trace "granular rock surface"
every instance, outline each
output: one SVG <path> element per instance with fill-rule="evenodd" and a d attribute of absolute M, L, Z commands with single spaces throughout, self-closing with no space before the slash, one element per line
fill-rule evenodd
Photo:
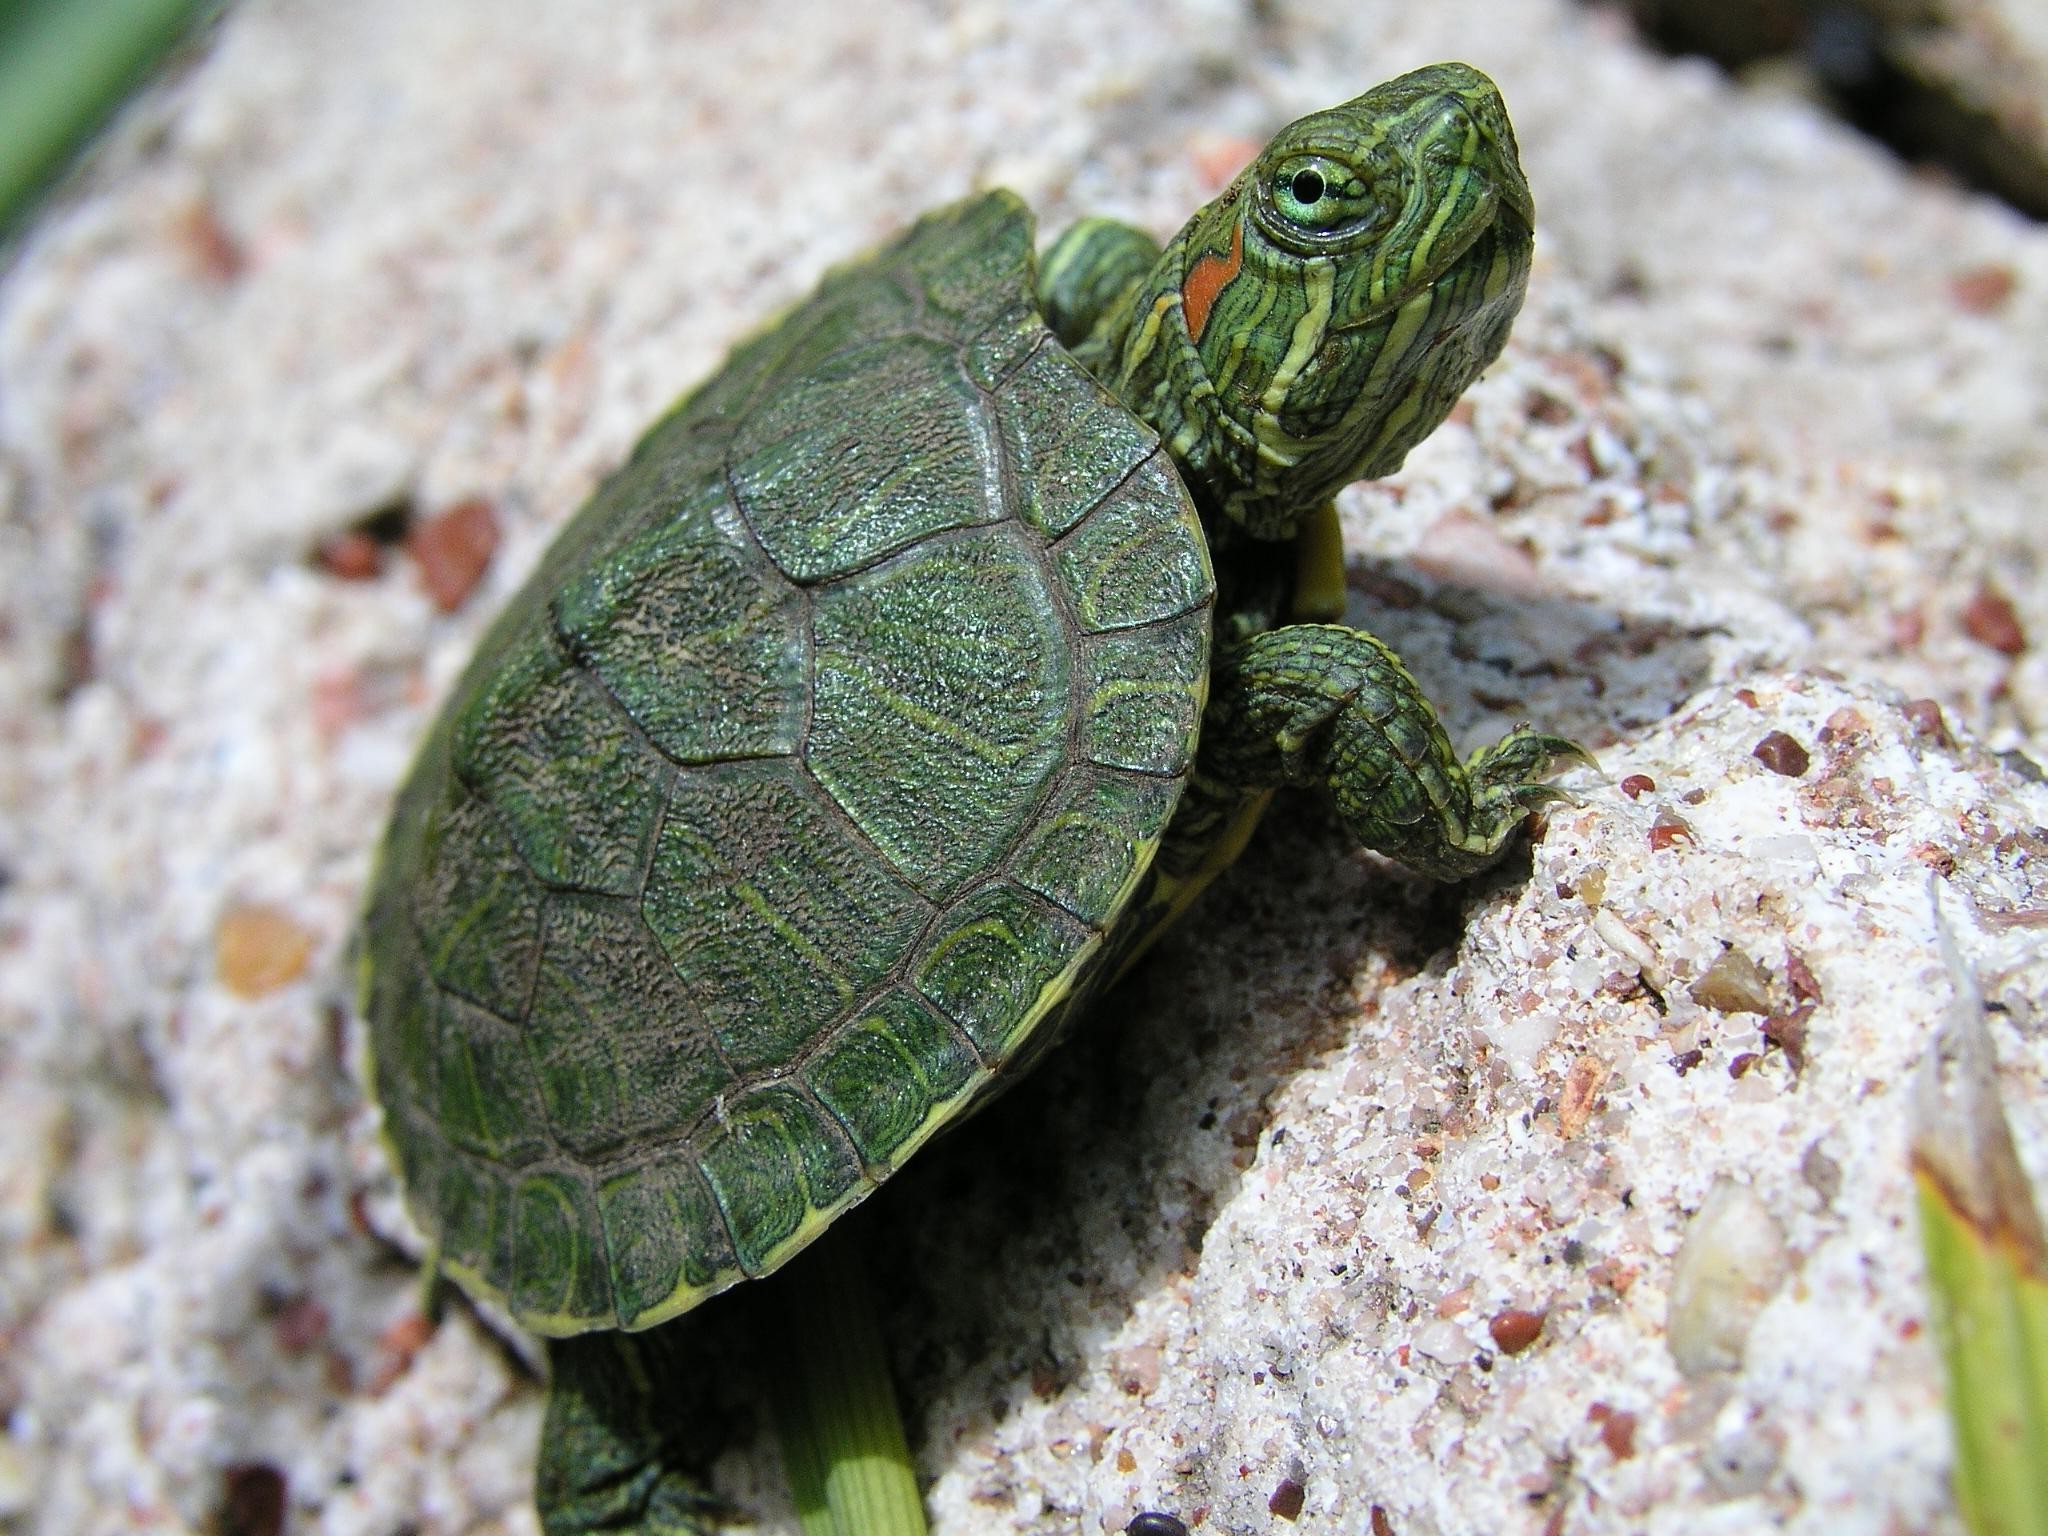
<path fill-rule="evenodd" d="M 2048 486 L 2048 236 L 2009 211 L 1901 166 L 1804 102 L 1745 93 L 1703 66 L 1655 59 L 1608 13 L 1552 0 L 1283 4 L 513 6 L 365 4 L 246 4 L 127 114 L 0 274 L 0 1524 L 36 1534 L 278 1529 L 346 1536 L 530 1531 L 536 1357 L 458 1301 L 424 1310 L 407 1227 L 353 1064 L 348 940 L 389 796 L 446 685 L 558 525 L 657 412 L 821 273 L 935 203 L 986 184 L 1016 186 L 1052 229 L 1094 210 L 1168 231 L 1284 120 L 1432 58 L 1465 57 L 1501 81 L 1540 206 L 1537 276 L 1509 352 L 1396 480 L 1345 493 L 1352 619 L 1391 641 L 1467 742 L 1532 718 L 1599 753 L 1516 856 L 1482 881 L 1443 891 L 1348 849 L 1315 801 L 1282 801 L 1251 853 L 1037 1077 L 921 1158 L 863 1212 L 916 1454 L 939 1533 L 1118 1531 L 1136 1509 L 1173 1510 L 1200 1532 L 1959 1532 L 1906 1176 L 1907 1088 L 1936 1022 L 1971 982 L 1984 1000 L 2023 1160 L 2048 1175 L 2048 652 L 2038 521 Z M 707 1326 L 706 1456 L 739 1530 L 795 1532 L 741 1325 Z"/>

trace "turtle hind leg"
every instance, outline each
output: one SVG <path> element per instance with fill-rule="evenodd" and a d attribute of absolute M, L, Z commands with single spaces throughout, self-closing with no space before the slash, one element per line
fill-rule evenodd
<path fill-rule="evenodd" d="M 1145 232 L 1107 218 L 1091 217 L 1079 220 L 1060 235 L 1039 259 L 1036 294 L 1042 314 L 1061 343 L 1076 351 L 1084 365 L 1096 373 L 1095 355 L 1112 356 L 1130 316 L 1124 298 L 1150 271 L 1161 255 L 1161 246 Z"/>
<path fill-rule="evenodd" d="M 586 1536 L 605 1531 L 635 1536 L 711 1536 L 725 1507 L 682 1463 L 675 1425 L 692 1391 L 668 1327 L 639 1334 L 603 1333 L 552 1342 L 549 1349 L 553 1378 L 542 1431 L 536 1478 L 536 1500 L 545 1536 Z"/>
<path fill-rule="evenodd" d="M 1434 709 L 1396 656 L 1372 635 L 1342 625 L 1298 624 L 1271 630 L 1220 646 L 1201 741 L 1201 771 L 1215 780 L 1247 789 L 1290 784 L 1326 785 L 1348 830 L 1363 844 L 1436 878 L 1457 880 L 1493 864 L 1533 808 L 1566 794 L 1540 781 L 1559 762 L 1592 760 L 1582 748 L 1561 737 L 1521 728 L 1460 762 Z"/>

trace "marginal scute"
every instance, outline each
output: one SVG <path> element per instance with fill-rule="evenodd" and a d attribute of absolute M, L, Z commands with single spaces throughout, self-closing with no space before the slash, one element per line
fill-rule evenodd
<path fill-rule="evenodd" d="M 794 751 L 801 733 L 805 687 L 802 597 L 764 560 L 720 487 L 714 484 L 690 500 L 673 519 L 658 521 L 564 585 L 553 606 L 565 642 L 659 750 L 679 763 L 697 763 Z"/>
<path fill-rule="evenodd" d="M 724 1132 L 702 1151 L 700 1162 L 732 1234 L 740 1265 L 750 1276 L 766 1272 L 782 1247 L 798 1236 L 807 1218 L 838 1203 L 861 1181 L 861 1170 L 842 1134 L 823 1110 L 790 1087 L 758 1088 L 726 1111 Z"/>
<path fill-rule="evenodd" d="M 903 276 L 907 287 L 925 297 L 923 324 L 962 342 L 981 334 L 993 316 L 1013 310 L 1024 291 L 1019 276 L 1030 271 L 1034 219 L 1015 194 L 998 190 L 939 209 L 922 217 L 892 251 L 888 264 Z"/>
<path fill-rule="evenodd" d="M 415 918 L 430 973 L 444 987 L 506 1021 L 523 1017 L 538 957 L 541 888 L 492 807 L 460 784 L 448 783 L 436 813 L 428 820 L 413 894 Z"/>
<path fill-rule="evenodd" d="M 1005 384 L 1000 415 L 1005 440 L 1018 471 L 1023 519 L 1050 539 L 1062 536 L 1099 504 L 1157 447 L 1157 438 L 1141 421 L 1118 410 L 1105 390 L 1062 347 L 1044 346 Z"/>
<path fill-rule="evenodd" d="M 479 648 L 479 657 L 491 654 L 510 634 L 546 624 L 546 607 L 573 574 L 603 565 L 614 550 L 651 528 L 675 520 L 700 492 L 706 455 L 676 411 L 659 420 L 644 433 L 623 465 L 609 475 L 543 552 L 532 576 L 510 603 Z"/>
<path fill-rule="evenodd" d="M 1015 879 L 1091 926 L 1103 926 L 1126 898 L 1152 852 L 1152 844 L 1141 839 L 1134 829 L 1161 826 L 1180 792 L 1177 782 L 1145 775 L 1079 770 L 1069 775 L 1019 851 L 1011 871 Z"/>
<path fill-rule="evenodd" d="M 550 1151 L 540 1101 L 517 1026 L 510 1025 L 445 992 L 432 999 L 431 1006 L 439 1018 L 438 1120 L 444 1135 L 455 1145 L 508 1166 L 524 1166 Z"/>
<path fill-rule="evenodd" d="M 669 766 L 545 633 L 531 628 L 508 648 L 499 665 L 455 716 L 449 748 L 456 775 L 500 813 L 522 856 L 543 881 L 621 895 L 637 890 L 666 790 Z M 583 793 L 586 785 L 602 782 L 610 788 L 602 797 Z"/>
<path fill-rule="evenodd" d="M 1014 885 L 997 881 L 950 907 L 916 963 L 914 978 L 924 997 L 965 1031 L 985 1058 L 1000 1061 L 1016 1038 L 1055 1000 L 1056 985 L 1078 961 L 1090 940 L 1087 928 Z"/>
<path fill-rule="evenodd" d="M 1058 545 L 1057 564 L 1076 620 L 1090 632 L 1135 627 L 1191 611 L 1210 602 L 1215 586 L 1199 522 L 1168 462 L 1155 455 Z"/>
<path fill-rule="evenodd" d="M 1046 335 L 1043 322 L 1033 302 L 1021 294 L 968 345 L 965 354 L 966 375 L 985 392 L 998 393 L 1005 388 L 1011 379 L 1044 346 Z"/>
<path fill-rule="evenodd" d="M 1193 762 L 1206 687 L 1210 635 L 1208 610 L 1199 609 L 1161 626 L 1088 637 L 1081 650 L 1083 675 L 1082 744 L 1085 755 L 1097 764 L 1178 778 Z"/>
<path fill-rule="evenodd" d="M 888 993 L 840 1029 L 805 1068 L 804 1080 L 850 1135 L 863 1163 L 872 1170 L 893 1166 L 898 1154 L 924 1128 L 930 1115 L 965 1089 L 979 1067 L 969 1043 L 913 994 L 900 988 Z"/>
<path fill-rule="evenodd" d="M 743 422 L 733 444 L 731 480 L 743 511 L 775 564 L 793 581 L 807 584 L 840 575 L 943 530 L 992 522 L 1001 516 L 995 447 L 978 392 L 963 374 L 955 346 L 920 336 L 899 334 L 836 355 L 810 372 L 791 380 Z"/>
<path fill-rule="evenodd" d="M 432 1005 L 435 985 L 419 952 L 409 913 L 379 911 L 370 916 L 386 944 L 380 963 L 370 970 L 362 1008 L 367 1018 L 390 1022 L 377 1036 L 371 1058 L 377 1097 L 386 1108 L 388 1128 L 395 1141 L 405 1142 L 410 1121 L 403 1109 L 438 1101 L 439 1015 Z"/>
<path fill-rule="evenodd" d="M 410 1178 L 423 1181 L 435 1191 L 434 1207 L 439 1218 L 438 1245 L 444 1259 L 484 1277 L 495 1287 L 507 1286 L 519 1247 L 508 1172 L 491 1163 L 473 1160 L 445 1147 L 438 1153 L 438 1166 L 409 1173 Z"/>
<path fill-rule="evenodd" d="M 720 1212 L 693 1161 L 668 1156 L 618 1173 L 598 1186 L 597 1197 L 608 1250 L 617 1321 L 624 1327 L 642 1326 L 648 1314 L 702 1298 L 741 1277 Z"/>
<path fill-rule="evenodd" d="M 1039 799 L 1066 746 L 1070 649 L 1038 565 L 1010 529 L 991 529 L 937 542 L 823 591 L 817 597 L 815 702 L 806 760 L 835 801 L 904 876 L 935 899 L 947 899 L 996 860 Z"/>
<path fill-rule="evenodd" d="M 815 296 L 775 326 L 753 336 L 735 349 L 722 369 L 689 398 L 677 416 L 701 431 L 736 424 L 772 392 L 777 380 L 809 371 L 838 354 L 878 338 L 899 334 L 914 327 L 918 306 L 898 281 L 863 264 L 829 274 Z"/>
<path fill-rule="evenodd" d="M 689 987 L 726 1060 L 741 1073 L 763 1072 L 792 1062 L 818 1031 L 876 985 L 900 958 L 930 910 L 839 817 L 795 762 L 778 760 L 680 774 L 641 907 L 648 923 Z"/>
<path fill-rule="evenodd" d="M 535 1173 L 515 1185 L 513 1218 L 517 1228 L 518 1261 L 511 1293 L 514 1311 L 550 1332 L 560 1331 L 560 1325 L 548 1326 L 554 1319 L 580 1319 L 613 1314 L 608 1267 L 602 1232 L 591 1191 L 581 1177 L 563 1173 Z"/>
<path fill-rule="evenodd" d="M 524 1038 L 554 1135 L 561 1146 L 587 1161 L 653 1139 L 677 1137 L 692 1130 L 736 1079 L 718 1055 L 709 1030 L 670 958 L 646 926 L 635 903 L 561 895 L 548 904 L 546 949 Z"/>

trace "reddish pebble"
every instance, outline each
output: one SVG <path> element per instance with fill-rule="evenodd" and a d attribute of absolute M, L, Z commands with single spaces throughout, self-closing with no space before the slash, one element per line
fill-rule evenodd
<path fill-rule="evenodd" d="M 421 1312 L 408 1312 L 384 1329 L 377 1342 L 378 1358 L 369 1383 L 371 1395 L 380 1395 L 403 1376 L 415 1357 L 433 1335 L 433 1323 Z"/>
<path fill-rule="evenodd" d="M 1504 1354 L 1516 1355 L 1530 1347 L 1541 1335 L 1545 1318 L 1543 1313 L 1517 1309 L 1507 1309 L 1497 1314 L 1489 1321 L 1488 1331 L 1495 1344 Z"/>
<path fill-rule="evenodd" d="M 1604 1446 L 1616 1460 L 1629 1460 L 1634 1454 L 1634 1439 L 1638 1423 L 1638 1416 L 1632 1412 L 1614 1409 L 1603 1403 L 1595 1403 L 1588 1413 L 1588 1420 L 1600 1425 L 1600 1437 Z"/>
<path fill-rule="evenodd" d="M 1394 1529 L 1391 1520 L 1382 1506 L 1372 1505 L 1370 1513 L 1370 1526 L 1371 1536 L 1395 1536 Z"/>
<path fill-rule="evenodd" d="M 499 532 L 494 512 L 489 502 L 476 498 L 460 502 L 417 525 L 407 537 L 406 547 L 418 565 L 425 589 L 437 608 L 444 613 L 456 612 L 478 584 L 499 541 Z"/>
<path fill-rule="evenodd" d="M 2016 287 L 2017 277 L 2012 267 L 2002 263 L 1988 263 L 1955 273 L 1950 280 L 1950 293 L 1959 308 L 1971 313 L 1986 314 L 2001 310 Z"/>
<path fill-rule="evenodd" d="M 1611 1072 L 1607 1064 L 1595 1056 L 1585 1055 L 1575 1060 L 1568 1071 L 1560 1096 L 1558 1110 L 1560 1134 L 1567 1139 L 1574 1139 L 1583 1131 L 1597 1105 L 1600 1091 Z"/>
<path fill-rule="evenodd" d="M 1795 1073 L 1803 1071 L 1806 1058 L 1807 1022 L 1813 1010 L 1813 1004 L 1806 1004 L 1790 1013 L 1767 1018 L 1761 1028 L 1765 1041 L 1781 1050 Z"/>
<path fill-rule="evenodd" d="M 1303 1484 L 1291 1478 L 1281 1480 L 1268 1500 L 1269 1513 L 1291 1522 L 1298 1519 L 1304 1506 L 1305 1490 Z"/>
<path fill-rule="evenodd" d="M 1902 713 L 1914 736 L 1930 738 L 1943 745 L 1951 742 L 1940 703 L 1932 699 L 1917 699 L 1909 702 L 1902 707 Z"/>
<path fill-rule="evenodd" d="M 318 554 L 319 564 L 327 573 L 341 580 L 362 581 L 373 579 L 380 573 L 383 561 L 383 547 L 368 533 L 358 529 L 350 529 L 336 535 L 321 544 Z"/>
<path fill-rule="evenodd" d="M 1964 628 L 1973 639 L 1991 649 L 2008 656 L 2016 655 L 2026 649 L 2027 641 L 2012 602 L 1996 587 L 1988 581 L 1981 584 L 1961 615 Z"/>
<path fill-rule="evenodd" d="M 1662 851 L 1681 841 L 1696 844 L 1696 839 L 1690 826 L 1681 818 L 1666 812 L 1660 814 L 1649 829 L 1649 842 L 1653 851 Z"/>
<path fill-rule="evenodd" d="M 1587 1277 L 1590 1282 L 1619 1295 L 1626 1294 L 1640 1272 L 1637 1268 L 1611 1258 L 1598 1261 L 1587 1268 Z"/>
<path fill-rule="evenodd" d="M 1833 712 L 1819 730 L 1818 739 L 1825 744 L 1850 741 L 1864 734 L 1869 728 L 1868 722 L 1860 712 L 1851 706 L 1845 706 Z"/>
<path fill-rule="evenodd" d="M 218 210 L 209 200 L 194 201 L 177 221 L 176 235 L 200 273 L 212 281 L 226 283 L 239 276 L 246 266 L 245 253 L 221 218 Z"/>
<path fill-rule="evenodd" d="M 1804 1002 L 1818 1002 L 1823 998 L 1820 986 L 1800 951 L 1787 949 L 1783 974 L 1795 997 Z"/>
<path fill-rule="evenodd" d="M 1732 1079 L 1739 1079 L 1744 1077 L 1760 1058 L 1757 1053 L 1743 1052 L 1734 1057 L 1729 1064 L 1729 1074 Z"/>
<path fill-rule="evenodd" d="M 1953 875 L 1957 867 L 1956 857 L 1950 851 L 1935 844 L 1923 842 L 1915 845 L 1911 852 L 1915 859 L 1944 878 Z"/>
<path fill-rule="evenodd" d="M 1639 799 L 1642 795 L 1655 789 L 1654 780 L 1649 776 L 1641 774 L 1630 774 L 1620 781 L 1619 790 L 1632 801 Z"/>
<path fill-rule="evenodd" d="M 1810 766 L 1810 758 L 1806 749 L 1796 740 L 1784 732 L 1772 731 L 1758 741 L 1751 754 L 1769 770 L 1780 775 L 1797 778 L 1803 776 Z"/>
<path fill-rule="evenodd" d="M 218 1525 L 221 1536 L 280 1536 L 284 1528 L 286 1508 L 286 1484 L 283 1474 L 274 1467 L 262 1464 L 242 1464 L 225 1468 L 223 1500 Z"/>

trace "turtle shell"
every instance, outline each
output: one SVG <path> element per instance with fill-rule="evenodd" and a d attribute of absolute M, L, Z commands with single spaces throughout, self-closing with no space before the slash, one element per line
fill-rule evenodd
<path fill-rule="evenodd" d="M 839 272 L 660 423 L 571 523 L 480 646 L 405 783 L 369 898 L 363 959 L 373 1079 L 410 1201 L 447 1271 L 544 1334 L 650 1326 L 742 1278 L 771 1271 L 1048 1040 L 1108 961 L 1191 767 L 1206 685 L 1213 580 L 1197 514 L 1155 436 L 1083 371 L 1048 331 L 1032 300 L 1032 219 L 1014 196 L 996 192 L 932 214 L 887 248 Z"/>

